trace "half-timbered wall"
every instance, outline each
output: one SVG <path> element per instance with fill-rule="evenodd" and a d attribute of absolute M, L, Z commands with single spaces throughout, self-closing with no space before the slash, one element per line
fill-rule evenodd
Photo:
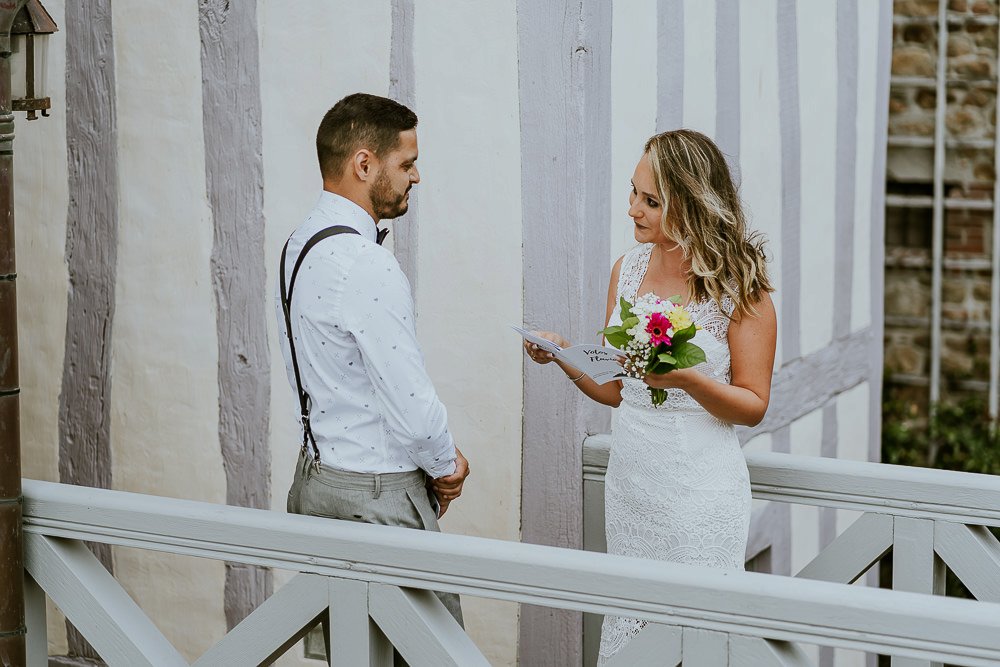
<path fill-rule="evenodd" d="M 313 134 L 323 113 L 340 97 L 358 90 L 394 96 L 418 112 L 421 176 L 412 211 L 389 237 L 416 290 L 418 337 L 458 442 L 473 466 L 465 495 L 443 521 L 445 531 L 580 548 L 585 540 L 581 447 L 585 435 L 609 430 L 611 414 L 583 402 L 558 372 L 526 365 L 509 323 L 556 329 L 582 341 L 601 328 L 610 264 L 633 243 L 626 214 L 628 180 L 645 139 L 656 130 L 688 126 L 714 135 L 737 173 L 754 225 L 769 234 L 781 332 L 772 409 L 763 424 L 742 434 L 749 449 L 864 459 L 876 457 L 881 356 L 881 211 L 889 2 L 780 0 L 485 1 L 427 0 L 248 2 L 151 3 L 140 0 L 44 0 L 61 30 L 50 39 L 48 78 L 52 117 L 17 125 L 16 200 L 24 475 L 36 479 L 106 485 L 128 491 L 283 509 L 298 445 L 294 401 L 277 349 L 272 297 L 280 246 L 319 196 Z M 192 660 L 289 575 L 116 547 L 109 556 L 116 576 L 174 644 Z M 580 615 L 469 598 L 466 627 L 493 664 L 573 664 L 582 656 Z M 756 530 L 769 540 L 771 567 L 788 573 L 832 538 L 845 519 L 832 510 L 762 511 Z M 81 650 L 54 608 L 49 615 L 51 653 Z M 307 664 L 300 649 L 280 664 Z"/>

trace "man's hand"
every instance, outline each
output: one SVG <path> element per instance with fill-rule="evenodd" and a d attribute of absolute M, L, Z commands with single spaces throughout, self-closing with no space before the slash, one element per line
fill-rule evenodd
<path fill-rule="evenodd" d="M 456 471 L 450 475 L 433 480 L 432 488 L 441 506 L 439 518 L 444 515 L 450 503 L 461 495 L 464 483 L 470 472 L 468 461 L 456 446 Z"/>

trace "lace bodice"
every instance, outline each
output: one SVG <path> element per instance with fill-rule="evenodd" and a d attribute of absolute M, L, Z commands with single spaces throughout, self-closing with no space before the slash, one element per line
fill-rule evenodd
<path fill-rule="evenodd" d="M 728 384 L 731 378 L 731 359 L 727 336 L 731 316 L 735 306 L 731 298 L 725 296 L 721 306 L 714 300 L 705 299 L 688 303 L 686 307 L 694 320 L 701 328 L 691 341 L 704 349 L 707 360 L 694 369 L 720 382 Z M 646 273 L 654 244 L 640 244 L 626 253 L 622 261 L 617 289 L 617 300 L 623 297 L 630 303 L 634 302 Z M 647 387 L 642 381 L 626 378 L 623 382 L 622 396 L 624 401 L 634 406 L 658 410 L 698 410 L 702 407 L 684 391 L 675 389 L 667 391 L 667 400 L 660 406 L 653 406 Z M 609 326 L 621 324 L 620 305 L 616 304 L 609 320 Z"/>

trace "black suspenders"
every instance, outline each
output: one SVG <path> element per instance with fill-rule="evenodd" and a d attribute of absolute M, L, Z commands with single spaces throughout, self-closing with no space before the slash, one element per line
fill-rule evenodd
<path fill-rule="evenodd" d="M 296 277 L 305 256 L 319 242 L 331 236 L 347 233 L 360 234 L 355 229 L 345 226 L 332 226 L 317 232 L 306 242 L 298 256 L 292 271 L 286 291 L 285 274 L 285 265 L 288 241 L 282 249 L 280 264 L 280 288 L 281 302 L 300 407 L 300 416 L 303 429 L 303 438 L 302 449 L 304 454 L 310 446 L 314 465 L 318 468 L 320 464 L 320 452 L 311 429 L 310 418 L 311 399 L 302 384 L 295 348 L 291 319 L 291 299 Z"/>

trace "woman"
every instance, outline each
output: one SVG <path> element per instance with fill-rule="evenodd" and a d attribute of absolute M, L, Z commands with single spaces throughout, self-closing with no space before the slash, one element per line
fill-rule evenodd
<path fill-rule="evenodd" d="M 619 298 L 634 302 L 636 297 L 651 292 L 664 298 L 680 294 L 700 329 L 693 341 L 706 352 L 707 361 L 693 368 L 599 385 L 569 365 L 556 361 L 581 391 L 599 403 L 619 407 L 606 478 L 606 528 L 608 553 L 729 569 L 743 569 L 750 519 L 751 499 L 748 470 L 733 426 L 759 424 L 768 405 L 776 339 L 776 321 L 761 236 L 748 231 L 736 188 L 721 152 L 709 138 L 688 129 L 657 134 L 648 141 L 633 175 L 629 211 L 638 245 L 616 262 L 608 289 L 607 325 L 621 324 Z M 600 661 L 605 662 L 641 630 L 645 621 L 607 616 L 602 629 Z M 538 364 L 553 362 L 553 356 L 526 341 L 525 350 Z M 647 386 L 668 389 L 666 403 L 654 408 Z M 542 336 L 564 346 L 571 344 L 558 334 L 541 332 Z"/>

